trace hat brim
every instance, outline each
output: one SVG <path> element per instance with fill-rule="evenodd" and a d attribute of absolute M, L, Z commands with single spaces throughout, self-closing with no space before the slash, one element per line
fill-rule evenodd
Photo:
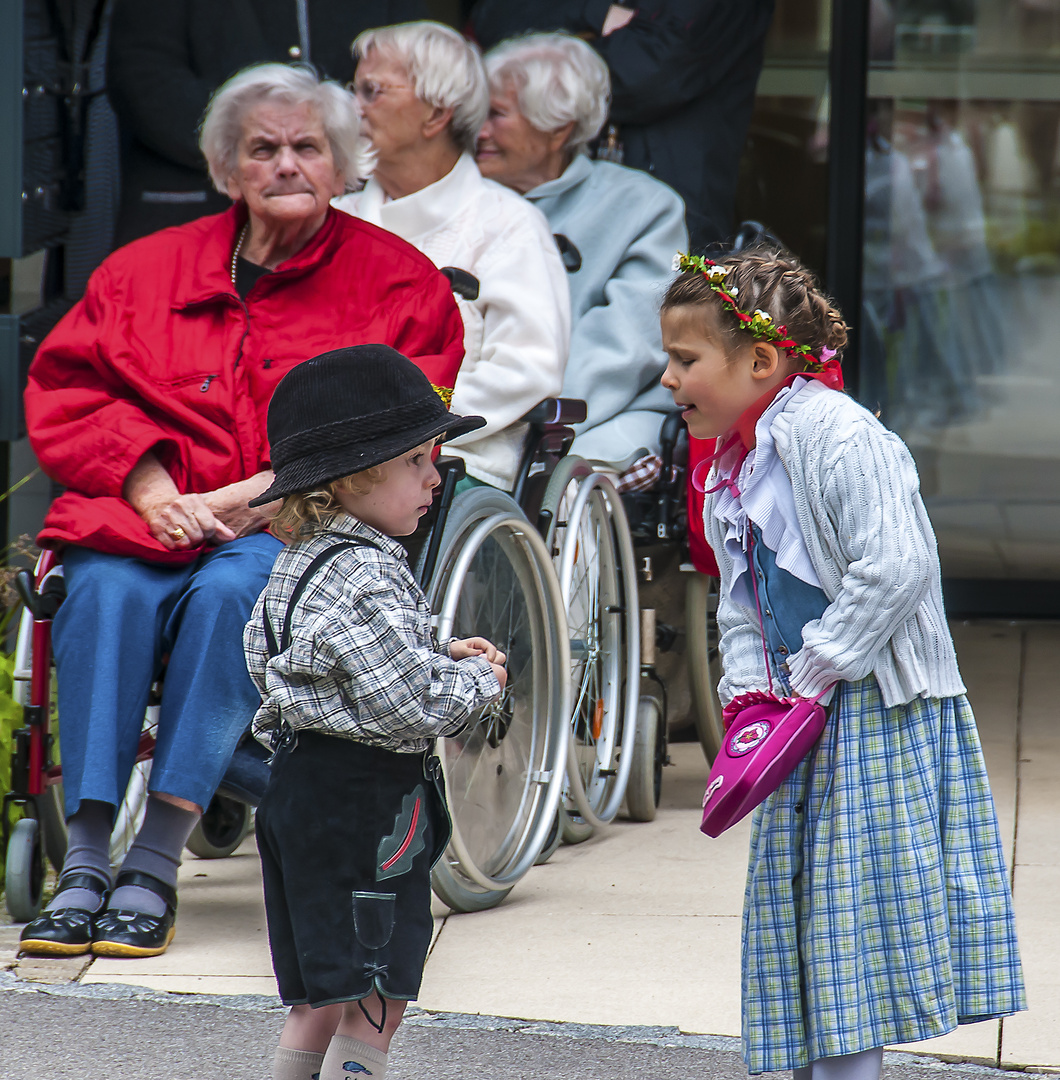
<path fill-rule="evenodd" d="M 270 487 L 247 504 L 251 507 L 258 507 L 297 493 L 309 491 L 341 478 L 373 467 L 400 456 L 430 439 L 442 435 L 448 441 L 483 427 L 486 423 L 485 418 L 478 416 L 463 416 L 447 413 L 417 427 L 404 430 L 389 438 L 377 439 L 370 442 L 335 448 L 292 461 L 278 470 Z"/>

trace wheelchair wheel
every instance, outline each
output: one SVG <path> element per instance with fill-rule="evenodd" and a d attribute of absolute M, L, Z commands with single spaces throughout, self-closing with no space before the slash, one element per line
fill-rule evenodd
<path fill-rule="evenodd" d="M 571 645 L 572 708 L 568 750 L 567 785 L 573 807 L 586 824 L 597 827 L 614 819 L 622 805 L 632 762 L 637 718 L 640 655 L 638 602 L 633 550 L 626 515 L 616 489 L 604 475 L 594 473 L 579 482 L 565 522 L 556 522 L 563 532 L 559 558 L 560 584 L 566 606 Z"/>
<path fill-rule="evenodd" d="M 560 591 L 544 543 L 511 498 L 489 487 L 463 492 L 450 509 L 434 579 L 428 592 L 437 615 L 439 639 L 482 635 L 508 654 L 508 680 L 502 699 L 483 710 L 460 736 L 438 741 L 454 832 L 448 850 L 434 870 L 435 894 L 457 912 L 494 907 L 529 869 L 545 845 L 557 811 L 565 759 L 569 685 L 553 673 L 568 669 L 569 649 Z"/>
<path fill-rule="evenodd" d="M 551 858 L 562 842 L 562 818 L 564 813 L 562 805 L 558 810 L 545 842 L 545 846 L 535 860 L 535 866 L 544 864 Z"/>
<path fill-rule="evenodd" d="M 226 857 L 234 852 L 249 833 L 253 818 L 252 809 L 247 803 L 222 795 L 214 795 L 186 842 L 186 849 L 201 859 L 214 859 Z"/>
<path fill-rule="evenodd" d="M 593 468 L 583 459 L 573 454 L 560 459 L 549 481 L 542 503 L 544 533 L 546 544 L 559 572 L 559 557 L 568 526 L 568 518 L 580 484 L 593 474 Z M 579 844 L 590 838 L 594 831 L 593 826 L 580 817 L 571 795 L 569 784 L 565 778 L 558 817 L 560 841 L 567 845 Z M 578 689 L 572 685 L 572 699 Z"/>
<path fill-rule="evenodd" d="M 29 922 L 39 914 L 42 906 L 45 875 L 44 857 L 41 832 L 38 821 L 30 816 L 16 822 L 9 837 L 5 863 L 5 893 L 6 905 L 12 919 L 16 922 Z"/>
<path fill-rule="evenodd" d="M 67 850 L 67 832 L 64 814 L 63 789 L 61 781 L 48 788 L 38 801 L 41 828 L 43 832 L 43 848 L 48 860 L 57 873 L 61 871 Z"/>
<path fill-rule="evenodd" d="M 716 620 L 719 584 L 717 579 L 697 572 L 689 575 L 686 587 L 686 650 L 696 730 L 707 761 L 711 764 L 718 753 L 724 733 L 721 706 L 717 691 L 718 682 L 721 676 L 719 633 Z"/>
<path fill-rule="evenodd" d="M 633 758 L 626 793 L 626 810 L 630 819 L 639 822 L 647 822 L 655 819 L 661 795 L 662 775 L 665 758 L 665 742 L 662 736 L 662 715 L 658 701 L 650 696 L 640 698 L 636 735 L 633 746 Z"/>

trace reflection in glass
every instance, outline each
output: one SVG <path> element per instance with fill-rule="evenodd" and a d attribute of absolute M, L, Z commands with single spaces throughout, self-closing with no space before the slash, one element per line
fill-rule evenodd
<path fill-rule="evenodd" d="M 1056 0 L 873 0 L 866 166 L 861 398 L 909 442 L 921 467 L 924 493 L 938 533 L 945 574 L 957 577 L 1060 578 L 1060 68 L 1060 2 Z"/>

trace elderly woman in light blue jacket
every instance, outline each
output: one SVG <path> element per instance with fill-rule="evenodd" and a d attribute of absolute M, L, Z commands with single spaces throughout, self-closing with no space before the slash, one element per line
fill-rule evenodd
<path fill-rule="evenodd" d="M 657 453 L 663 413 L 673 408 L 672 397 L 658 382 L 667 362 L 661 346 L 658 307 L 671 275 L 674 253 L 688 246 L 682 198 L 671 188 L 643 172 L 586 156 L 586 147 L 607 118 L 611 82 L 605 62 L 583 41 L 565 33 L 532 34 L 499 44 L 484 58 L 490 80 L 491 110 L 477 143 L 477 161 L 483 175 L 521 192 L 544 213 L 565 254 L 572 300 L 572 338 L 562 395 L 586 400 L 588 417 L 579 427 L 573 451 L 602 467 L 621 473 L 646 454 Z"/>

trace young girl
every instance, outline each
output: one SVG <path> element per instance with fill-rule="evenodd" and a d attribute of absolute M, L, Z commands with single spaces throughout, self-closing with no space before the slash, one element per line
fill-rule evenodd
<path fill-rule="evenodd" d="M 722 572 L 718 618 L 724 674 L 718 691 L 731 716 L 743 694 L 768 689 L 767 654 L 776 694 L 830 699 L 828 723 L 817 746 L 754 815 L 743 925 L 742 987 L 744 1053 L 751 1074 L 793 1068 L 796 1080 L 877 1080 L 885 1045 L 939 1036 L 958 1025 L 1006 1015 L 1026 1008 L 1007 872 L 974 718 L 967 702 L 943 608 L 938 553 L 911 456 L 901 440 L 843 392 L 838 357 L 846 343 L 846 325 L 809 273 L 788 253 L 756 249 L 727 256 L 721 264 L 681 255 L 662 307 L 662 332 L 669 363 L 662 380 L 682 407 L 691 435 L 718 439 L 714 459 L 694 477 L 707 491 L 703 523 Z"/>
<path fill-rule="evenodd" d="M 479 708 L 498 696 L 506 682 L 505 656 L 483 638 L 435 642 L 426 598 L 411 574 L 399 537 L 414 533 L 440 479 L 431 459 L 436 439 L 477 429 L 484 420 L 450 414 L 426 377 L 411 361 L 383 345 L 367 345 L 337 350 L 298 365 L 280 381 L 269 407 L 268 428 L 275 482 L 254 504 L 284 500 L 272 528 L 295 541 L 281 552 L 243 635 L 248 669 L 263 698 L 254 733 L 271 736 L 277 759 L 256 819 L 270 943 L 281 999 L 291 1007 L 275 1057 L 273 1080 L 340 1080 L 356 1075 L 384 1077 L 389 1044 L 408 1001 L 416 997 L 431 936 L 430 869 L 448 843 L 450 828 L 432 739 L 457 734 Z"/>

